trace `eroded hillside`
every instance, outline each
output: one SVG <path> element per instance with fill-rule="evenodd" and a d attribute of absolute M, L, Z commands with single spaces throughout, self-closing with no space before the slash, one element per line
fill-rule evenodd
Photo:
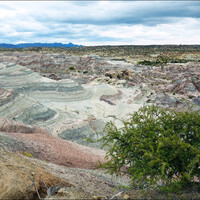
<path fill-rule="evenodd" d="M 66 49 L 46 48 L 31 49 L 2 51 L 0 55 L 0 172 L 0 198 L 18 198 L 31 199 L 38 198 L 37 188 L 42 197 L 51 197 L 46 193 L 49 187 L 61 187 L 56 189 L 60 192 L 52 194 L 58 198 L 70 199 L 98 198 L 97 196 L 104 198 L 124 198 L 125 193 L 123 188 L 127 188 L 129 179 L 125 176 L 120 178 L 112 178 L 96 168 L 98 161 L 105 162 L 106 149 L 100 149 L 102 143 L 97 140 L 107 133 L 104 130 L 105 124 L 111 120 L 119 127 L 123 126 L 121 120 L 129 118 L 130 114 L 137 110 L 144 105 L 150 105 L 154 104 L 169 108 L 174 108 L 178 110 L 200 110 L 200 53 L 199 46 L 166 46 L 160 47 L 154 46 L 147 48 L 134 46 L 120 47 L 90 47 Z M 128 194 L 134 198 L 138 197 L 137 191 Z M 28 183 L 23 187 L 23 182 Z"/>

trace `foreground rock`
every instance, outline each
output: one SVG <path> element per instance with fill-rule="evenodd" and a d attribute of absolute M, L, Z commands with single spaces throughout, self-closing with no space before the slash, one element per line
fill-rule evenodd
<path fill-rule="evenodd" d="M 4 148 L 0 148 L 0 199 L 14 199 L 35 200 L 39 199 L 39 197 L 47 200 L 54 199 L 98 199 L 119 199 L 166 199 L 168 198 L 167 194 L 162 192 L 153 190 L 147 191 L 142 194 L 140 190 L 123 191 L 119 186 L 127 186 L 128 180 L 126 179 L 111 177 L 98 170 L 86 170 L 75 168 L 74 169 L 56 165 L 57 164 L 48 163 L 32 158 L 27 157 L 16 153 L 11 152 Z M 199 188 L 199 182 L 194 188 L 186 188 L 179 194 L 171 194 L 173 199 L 199 199 L 200 195 L 198 188 Z"/>
<path fill-rule="evenodd" d="M 45 197 L 47 194 L 47 190 L 44 184 L 48 187 L 53 186 L 63 186 L 72 187 L 72 184 L 69 183 L 54 175 L 50 173 L 39 165 L 24 157 L 8 151 L 4 149 L 0 148 L 0 199 L 28 199 L 26 200 L 34 199 L 38 199 L 37 189 L 41 197 Z"/>
<path fill-rule="evenodd" d="M 112 177 L 106 174 L 100 170 L 89 170 L 74 168 L 69 168 L 46 162 L 15 153 L 10 151 L 5 148 L 0 148 L 0 199 L 14 199 L 37 200 L 39 194 L 41 198 L 50 199 L 92 199 L 93 196 L 99 196 L 105 199 L 109 199 L 110 198 L 121 191 L 118 187 L 123 185 L 127 186 L 130 181 L 126 178 L 122 178 Z"/>

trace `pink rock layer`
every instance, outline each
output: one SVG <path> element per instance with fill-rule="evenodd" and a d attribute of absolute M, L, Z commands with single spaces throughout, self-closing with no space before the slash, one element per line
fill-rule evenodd
<path fill-rule="evenodd" d="M 76 143 L 65 140 L 60 139 L 52 136 L 42 129 L 38 128 L 31 128 L 30 126 L 17 122 L 10 120 L 4 119 L 0 119 L 0 131 L 4 132 L 5 134 L 10 136 L 14 139 L 24 144 L 19 149 L 22 153 L 26 152 L 32 154 L 34 158 L 35 158 L 50 162 L 60 165 L 63 165 L 68 167 L 79 168 L 90 169 L 96 167 L 99 161 L 104 163 L 105 151 L 88 147 L 83 146 Z"/>

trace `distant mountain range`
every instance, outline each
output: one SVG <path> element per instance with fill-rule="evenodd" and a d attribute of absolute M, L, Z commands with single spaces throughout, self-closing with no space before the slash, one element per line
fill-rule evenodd
<path fill-rule="evenodd" d="M 0 43 L 0 48 L 19 48 L 34 47 L 81 47 L 84 45 L 78 45 L 71 43 L 66 44 L 60 43 L 26 43 L 12 44 Z"/>

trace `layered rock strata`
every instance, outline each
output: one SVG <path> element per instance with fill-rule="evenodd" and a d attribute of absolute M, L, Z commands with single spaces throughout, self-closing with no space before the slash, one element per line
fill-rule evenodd
<path fill-rule="evenodd" d="M 27 96 L 39 99 L 40 98 L 44 99 L 48 101 L 54 100 L 55 101 L 79 101 L 85 99 L 90 98 L 91 95 L 90 92 L 84 89 L 77 83 L 69 79 L 62 80 L 56 81 L 42 76 L 25 67 L 18 65 L 13 64 L 9 64 L 5 65 L 1 63 L 0 70 L 0 88 L 10 89 L 14 89 L 15 91 L 26 95 Z"/>
<path fill-rule="evenodd" d="M 89 148 L 75 143 L 57 138 L 49 135 L 48 132 L 40 128 L 31 126 L 26 124 L 6 119 L 0 117 L 0 140 L 1 138 L 0 147 L 6 147 L 13 151 L 22 152 L 22 153 L 27 152 L 32 156 L 39 159 L 62 165 L 69 167 L 89 168 L 93 168 L 97 165 L 99 161 L 103 162 L 104 160 L 105 152 L 101 150 Z"/>

